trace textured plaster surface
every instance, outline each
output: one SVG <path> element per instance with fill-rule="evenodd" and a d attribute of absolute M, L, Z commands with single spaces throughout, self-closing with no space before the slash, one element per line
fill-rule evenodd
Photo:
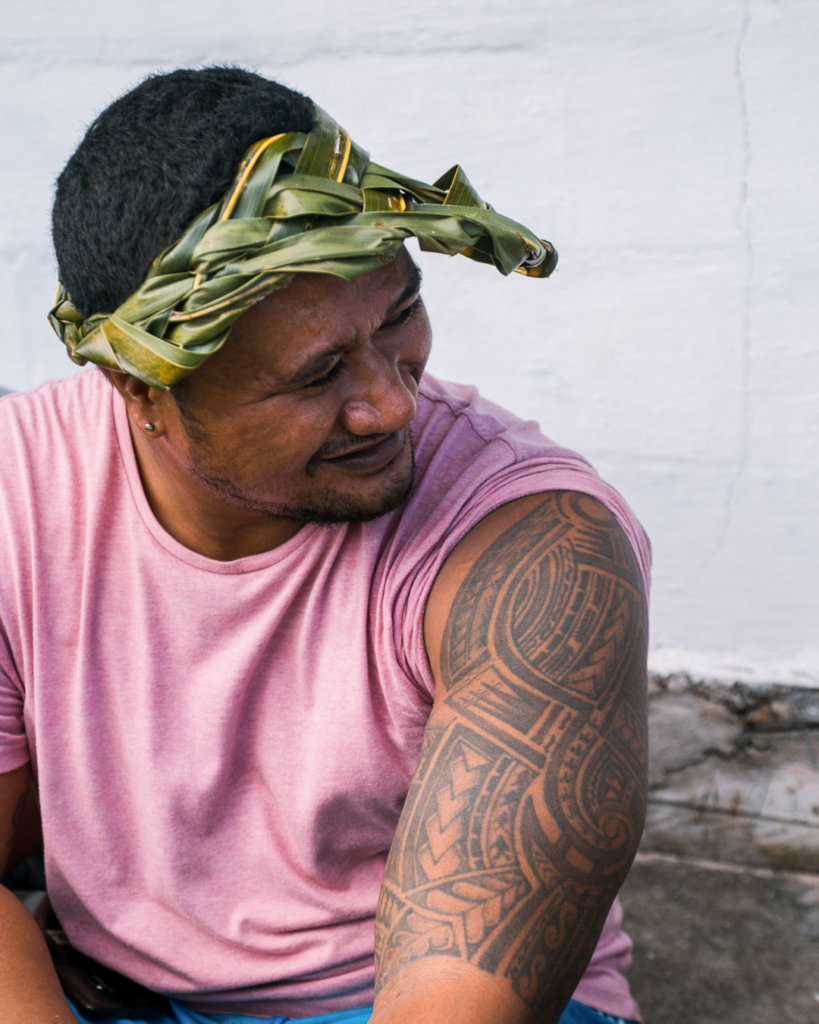
<path fill-rule="evenodd" d="M 376 0 L 316 1 L 307 8 L 274 0 L 248 0 L 233 9 L 215 1 L 11 1 L 0 40 L 0 97 L 4 158 L 0 165 L 0 303 L 4 311 L 0 386 L 28 388 L 71 369 L 43 319 L 53 297 L 55 273 L 48 222 L 53 180 L 96 111 L 151 70 L 212 62 L 238 62 L 302 88 L 344 123 L 380 162 L 432 178 L 460 160 L 483 197 L 557 243 L 560 268 L 549 282 L 506 279 L 462 259 L 422 258 L 437 342 L 430 368 L 444 377 L 470 380 L 498 402 L 540 422 L 548 435 L 583 452 L 623 491 L 650 531 L 655 551 L 652 657 L 655 670 L 758 683 L 819 684 L 819 379 L 816 198 L 819 6 L 811 0 L 691 0 L 679 5 L 647 0 L 525 0 L 515 3 L 420 0 L 400 13 Z"/>

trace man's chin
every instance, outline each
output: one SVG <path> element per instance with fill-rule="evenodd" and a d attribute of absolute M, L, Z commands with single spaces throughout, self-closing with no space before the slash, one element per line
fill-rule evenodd
<path fill-rule="evenodd" d="M 291 501 L 273 502 L 243 490 L 230 481 L 213 472 L 201 460 L 192 466 L 193 474 L 224 501 L 243 512 L 300 523 L 337 524 L 371 521 L 396 509 L 406 501 L 412 488 L 415 468 L 413 447 L 409 445 L 406 452 L 389 471 L 369 479 L 363 488 L 360 483 L 350 486 L 343 483 L 322 484 L 315 483 L 300 495 L 295 495 Z"/>
<path fill-rule="evenodd" d="M 414 449 L 410 442 L 388 472 L 371 478 L 363 491 L 349 490 L 342 485 L 325 485 L 309 495 L 309 499 L 300 507 L 294 505 L 291 509 L 291 518 L 299 521 L 331 524 L 365 522 L 373 520 L 394 510 L 405 503 L 412 488 L 415 470 Z"/>
<path fill-rule="evenodd" d="M 294 506 L 281 510 L 278 514 L 300 522 L 310 522 L 324 524 L 357 523 L 371 521 L 393 511 L 405 503 L 412 488 L 413 475 L 411 472 L 407 479 L 398 482 L 371 495 L 352 495 L 339 490 L 326 489 L 301 507 Z"/>

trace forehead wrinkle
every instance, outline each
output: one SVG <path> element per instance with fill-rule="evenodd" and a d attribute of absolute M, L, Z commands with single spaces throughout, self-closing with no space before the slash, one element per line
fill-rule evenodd
<path fill-rule="evenodd" d="M 277 382 L 283 384 L 296 384 L 320 374 L 334 359 L 343 354 L 356 342 L 352 336 L 349 340 L 343 340 L 306 355 L 298 366 L 286 374 L 279 374 L 276 378 Z M 385 310 L 385 316 L 389 316 L 420 290 L 422 274 L 420 270 L 407 254 L 407 280 L 399 294 Z"/>
<path fill-rule="evenodd" d="M 314 304 L 309 295 L 299 294 L 297 319 L 310 336 L 303 339 L 303 345 L 295 351 L 286 343 L 280 347 L 275 324 L 279 317 L 288 317 L 292 321 L 293 313 L 286 308 L 287 296 L 293 294 L 292 286 L 263 299 L 233 329 L 237 334 L 249 326 L 248 319 L 262 315 L 262 322 L 256 321 L 252 330 L 267 334 L 267 342 L 255 357 L 250 356 L 253 365 L 248 367 L 250 379 L 258 386 L 286 387 L 295 386 L 326 371 L 332 362 L 356 343 L 358 330 L 347 333 L 342 324 L 340 337 L 337 325 L 331 325 L 321 302 Z M 366 329 L 376 331 L 380 325 L 377 321 L 388 318 L 420 289 L 421 271 L 405 250 L 394 262 L 399 277 L 394 286 L 399 294 L 378 312 L 375 308 L 378 302 L 369 301 L 367 313 L 373 322 Z M 221 353 L 217 353 L 202 370 L 216 370 Z M 357 289 L 367 279 L 363 277 L 343 283 Z M 220 382 L 224 384 L 224 373 L 237 368 L 232 366 L 220 368 Z M 327 339 L 323 344 L 319 339 L 323 334 Z M 335 284 L 341 284 L 340 279 L 334 278 Z"/>
<path fill-rule="evenodd" d="M 273 374 L 274 379 L 281 384 L 292 384 L 307 380 L 321 372 L 334 359 L 349 349 L 352 343 L 351 341 L 341 342 L 306 355 L 300 364 L 290 372 L 285 374 Z"/>

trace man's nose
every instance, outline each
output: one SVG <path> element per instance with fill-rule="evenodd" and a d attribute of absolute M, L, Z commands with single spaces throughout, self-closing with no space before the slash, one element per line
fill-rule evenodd
<path fill-rule="evenodd" d="M 397 359 L 395 353 L 380 351 L 374 348 L 360 363 L 358 372 L 351 381 L 350 394 L 342 409 L 342 425 L 349 432 L 358 436 L 393 433 L 408 426 L 416 411 L 418 383 L 409 366 Z"/>

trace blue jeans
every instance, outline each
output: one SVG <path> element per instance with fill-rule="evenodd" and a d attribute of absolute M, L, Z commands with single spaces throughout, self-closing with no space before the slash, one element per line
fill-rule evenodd
<path fill-rule="evenodd" d="M 234 1014 L 223 1014 L 207 1015 L 187 1009 L 175 1001 L 171 1001 L 169 1014 L 161 1011 L 139 1016 L 98 1015 L 92 1020 L 86 1018 L 72 1005 L 73 1012 L 80 1024 L 147 1024 L 288 1024 L 289 1018 L 281 1017 L 260 1018 Z M 620 1018 L 615 1018 L 571 999 L 560 1018 L 559 1024 L 635 1024 Z M 299 1024 L 368 1024 L 373 1007 L 368 1007 L 299 1019 Z"/>

